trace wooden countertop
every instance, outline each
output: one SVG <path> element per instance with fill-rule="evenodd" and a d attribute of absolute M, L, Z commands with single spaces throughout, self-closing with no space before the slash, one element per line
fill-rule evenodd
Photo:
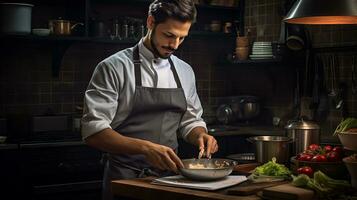
<path fill-rule="evenodd" d="M 257 200 L 262 198 L 255 195 L 246 196 L 242 196 L 228 195 L 226 191 L 240 186 L 238 185 L 214 191 L 208 191 L 191 189 L 174 187 L 155 185 L 150 183 L 155 177 L 148 177 L 146 178 L 138 179 L 120 180 L 116 180 L 112 181 L 113 195 L 120 197 L 125 197 L 133 199 L 148 200 L 156 199 L 185 200 L 189 199 L 192 200 L 221 200 L 225 199 L 234 200 Z M 236 173 L 243 172 L 241 173 L 247 172 L 255 168 L 258 164 L 243 164 L 237 166 L 234 171 Z"/>
<path fill-rule="evenodd" d="M 226 191 L 228 189 L 223 189 L 214 191 L 210 191 L 198 190 L 182 188 L 165 186 L 149 184 L 155 177 L 147 177 L 149 178 L 138 179 L 120 180 L 112 181 L 112 187 L 114 195 L 120 197 L 127 197 L 131 199 L 149 200 L 156 199 L 184 200 L 239 200 L 257 200 L 261 198 L 255 195 L 245 196 L 240 196 L 228 195 Z M 228 188 L 231 189 L 238 186 L 233 186 Z"/>

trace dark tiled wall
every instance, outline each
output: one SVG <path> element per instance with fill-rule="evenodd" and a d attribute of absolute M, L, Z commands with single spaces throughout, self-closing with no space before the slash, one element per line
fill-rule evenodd
<path fill-rule="evenodd" d="M 337 84 L 342 83 L 347 84 L 346 96 L 344 100 L 346 107 L 346 116 L 357 117 L 357 101 L 356 103 L 357 94 L 352 94 L 352 57 L 357 57 L 356 45 L 357 43 L 357 25 L 325 25 L 321 26 L 311 25 L 305 27 L 311 38 L 311 42 L 312 50 L 316 51 L 315 57 L 335 56 L 336 60 L 336 75 Z M 252 41 L 279 41 L 280 37 L 280 29 L 282 17 L 289 5 L 291 1 L 275 0 L 271 1 L 259 0 L 246 0 L 245 18 L 246 30 L 250 30 Z M 322 129 L 323 138 L 328 138 L 334 141 L 339 141 L 331 136 L 335 128 L 342 118 L 342 111 L 335 108 L 334 98 L 328 97 L 328 103 L 326 117 L 318 119 L 318 122 Z M 302 113 L 308 116 L 312 113 L 309 108 L 312 94 L 303 90 L 303 86 L 309 78 L 304 75 L 306 72 L 304 65 L 297 65 L 302 74 L 300 84 L 302 99 Z M 282 106 L 274 106 L 270 109 L 278 116 L 291 111 L 292 101 L 288 103 L 290 99 L 285 96 L 288 93 L 279 93 L 278 97 L 273 101 L 272 105 L 277 105 L 280 101 Z M 292 56 L 298 59 L 306 59 L 298 52 L 291 52 Z M 331 75 L 326 73 L 326 82 L 331 82 Z M 327 73 L 328 67 L 324 63 L 324 71 Z M 281 83 L 288 83 L 290 78 L 285 77 L 287 80 Z M 354 46 L 354 48 L 344 48 L 347 46 Z M 331 47 L 343 47 L 341 48 L 327 48 Z M 292 90 L 293 86 L 286 89 Z M 310 71 L 313 66 L 309 66 Z"/>
<path fill-rule="evenodd" d="M 89 43 L 75 43 L 71 45 L 64 55 L 59 77 L 52 77 L 51 72 L 51 67 L 53 44 L 37 44 L 33 42 L 22 42 L 14 44 L 8 42 L 6 48 L 1 47 L 0 88 L 2 92 L 0 100 L 0 112 L 3 117 L 11 114 L 28 115 L 38 115 L 50 112 L 65 114 L 75 113 L 75 105 L 81 105 L 84 91 L 96 64 L 106 57 L 128 45 Z M 235 37 L 209 37 L 203 38 L 191 37 L 186 40 L 177 54 L 181 58 L 191 64 L 196 74 L 198 92 L 205 110 L 204 117 L 209 122 L 215 122 L 215 111 L 217 107 L 216 97 L 231 95 L 255 95 L 260 98 L 262 106 L 262 121 L 270 124 L 272 116 L 280 117 L 285 121 L 292 117 L 293 103 L 293 91 L 295 80 L 294 60 L 285 65 L 265 64 L 254 66 L 241 64 L 229 66 L 221 64 L 228 56 L 233 54 L 235 45 Z M 280 28 L 284 4 L 283 0 L 268 1 L 264 0 L 246 0 L 245 17 L 246 30 L 250 30 L 251 41 L 279 41 Z M 312 26 L 307 28 L 313 37 L 313 46 L 341 45 L 357 41 L 356 26 L 336 26 L 320 27 Z M 350 83 L 351 61 L 352 52 L 339 52 L 340 80 Z M 328 120 L 322 123 L 324 134 L 329 135 L 331 130 L 341 118 L 337 115 L 338 111 L 334 111 L 329 114 Z M 356 117 L 356 96 L 349 91 L 347 101 L 349 114 Z M 303 53 L 294 52 L 292 58 L 304 59 Z"/>

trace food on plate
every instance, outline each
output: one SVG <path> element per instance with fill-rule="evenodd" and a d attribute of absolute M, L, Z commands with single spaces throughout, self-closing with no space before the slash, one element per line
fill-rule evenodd
<path fill-rule="evenodd" d="M 297 173 L 300 174 L 305 174 L 309 176 L 310 177 L 312 177 L 314 172 L 312 168 L 308 166 L 303 166 L 305 167 L 301 167 L 297 169 Z"/>
<path fill-rule="evenodd" d="M 325 145 L 324 148 L 323 148 L 326 153 L 330 152 L 331 150 L 332 152 L 333 147 L 330 145 Z"/>
<path fill-rule="evenodd" d="M 357 118 L 347 118 L 341 122 L 336 128 L 334 134 L 335 135 L 339 134 L 343 134 L 345 132 L 357 132 Z"/>
<path fill-rule="evenodd" d="M 273 176 L 280 177 L 289 178 L 291 174 L 291 171 L 286 167 L 282 164 L 276 163 L 276 158 L 274 157 L 273 156 L 272 160 L 262 165 L 255 168 L 253 174 L 257 176 L 262 175 L 269 176 Z"/>
<path fill-rule="evenodd" d="M 321 154 L 320 154 L 313 156 L 313 158 L 311 160 L 311 161 L 316 162 L 326 162 L 327 160 L 326 156 Z"/>
<path fill-rule="evenodd" d="M 322 162 L 338 162 L 342 161 L 343 154 L 343 150 L 342 147 L 338 146 L 333 146 L 329 145 L 321 146 L 316 144 L 312 144 L 303 152 L 298 154 L 296 157 L 297 160 L 302 161 Z"/>
<path fill-rule="evenodd" d="M 356 154 L 352 154 L 352 155 L 348 157 L 349 160 L 353 162 L 357 162 L 357 152 Z"/>
<path fill-rule="evenodd" d="M 300 174 L 297 176 L 292 176 L 293 178 L 292 184 L 298 187 L 302 187 L 311 189 L 315 191 L 321 200 L 322 199 L 334 199 L 331 197 L 334 197 L 345 194 L 350 190 L 352 191 L 353 190 L 350 184 L 345 180 L 341 180 L 333 179 L 328 176 L 322 172 L 318 171 L 314 173 L 313 178 L 310 178 L 308 175 L 304 174 Z"/>
<path fill-rule="evenodd" d="M 211 166 L 213 165 L 208 165 L 204 163 L 189 163 L 188 165 L 188 169 L 219 169 L 224 168 L 230 166 L 230 163 L 226 161 L 220 162 L 217 160 L 213 163 L 215 165 Z"/>
<path fill-rule="evenodd" d="M 300 154 L 298 154 L 297 159 L 301 161 L 311 161 L 311 160 L 313 156 L 314 155 L 302 153 Z"/>
<path fill-rule="evenodd" d="M 312 151 L 316 151 L 320 149 L 321 147 L 317 144 L 313 144 L 309 145 L 308 149 Z"/>
<path fill-rule="evenodd" d="M 248 175 L 248 179 L 256 183 L 265 182 L 283 181 L 284 180 L 291 179 L 291 171 L 286 167 L 282 164 L 276 163 L 276 158 L 274 157 L 273 156 L 272 160 L 262 165 L 255 168 L 253 173 L 249 176 Z"/>
<path fill-rule="evenodd" d="M 206 165 L 199 163 L 190 163 L 188 166 L 189 169 L 201 169 L 208 168 L 204 166 Z"/>
<path fill-rule="evenodd" d="M 330 152 L 329 152 L 326 154 L 327 158 L 328 161 L 331 162 L 337 162 L 342 160 L 342 157 L 340 155 L 342 154 L 332 151 Z"/>

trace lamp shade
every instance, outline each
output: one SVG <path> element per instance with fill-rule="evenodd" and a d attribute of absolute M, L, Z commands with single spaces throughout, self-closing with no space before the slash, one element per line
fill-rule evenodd
<path fill-rule="evenodd" d="M 357 24 L 357 0 L 297 0 L 284 19 L 284 21 L 288 23 L 301 24 Z"/>

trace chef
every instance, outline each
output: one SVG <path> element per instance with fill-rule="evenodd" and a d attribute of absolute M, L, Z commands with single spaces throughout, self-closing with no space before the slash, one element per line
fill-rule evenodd
<path fill-rule="evenodd" d="M 196 10 L 193 0 L 156 0 L 150 4 L 147 20 L 148 33 L 135 46 L 118 52 L 101 61 L 97 66 L 86 90 L 84 100 L 84 114 L 82 120 L 82 136 L 87 144 L 107 153 L 106 158 L 103 186 L 103 199 L 112 199 L 110 182 L 114 179 L 124 179 L 141 177 L 149 175 L 164 176 L 177 171 L 184 166 L 176 153 L 178 146 L 177 137 L 181 137 L 186 141 L 197 146 L 202 155 L 209 157 L 218 150 L 217 141 L 207 133 L 206 125 L 201 117 L 203 110 L 196 89 L 194 73 L 190 65 L 173 55 L 188 34 L 190 28 L 196 17 Z"/>

